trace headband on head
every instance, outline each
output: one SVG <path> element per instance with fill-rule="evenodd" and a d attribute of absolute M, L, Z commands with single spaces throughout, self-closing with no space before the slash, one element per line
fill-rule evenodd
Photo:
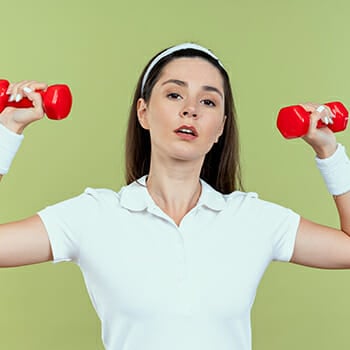
<path fill-rule="evenodd" d="M 222 68 L 225 69 L 223 65 L 220 61 L 217 56 L 214 55 L 211 51 L 204 47 L 197 44 L 191 43 L 184 43 L 171 47 L 164 51 L 154 58 L 152 62 L 149 65 L 144 75 L 142 80 L 141 91 L 141 95 L 143 95 L 145 85 L 148 78 L 152 70 L 160 60 L 169 55 L 175 52 L 186 49 L 194 49 L 205 53 L 215 59 Z"/>

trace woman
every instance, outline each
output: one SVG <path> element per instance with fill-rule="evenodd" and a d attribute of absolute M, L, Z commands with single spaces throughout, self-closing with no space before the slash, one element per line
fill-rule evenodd
<path fill-rule="evenodd" d="M 152 59 L 140 77 L 130 114 L 126 148 L 126 173 L 127 185 L 118 192 L 88 188 L 82 195 L 47 208 L 30 218 L 0 226 L 0 266 L 15 266 L 50 261 L 73 261 L 81 268 L 91 299 L 102 322 L 103 343 L 108 350 L 208 349 L 235 350 L 251 350 L 250 311 L 258 284 L 267 266 L 272 260 L 289 261 L 299 264 L 324 268 L 350 268 L 350 215 L 350 166 L 343 147 L 337 144 L 334 135 L 328 128 L 315 129 L 319 118 L 331 124 L 333 115 L 326 106 L 305 103 L 304 108 L 311 112 L 311 127 L 304 139 L 315 149 L 318 164 L 335 199 L 341 222 L 341 230 L 333 229 L 306 220 L 290 210 L 258 199 L 255 194 L 240 192 L 237 129 L 229 79 L 224 67 L 213 53 L 196 44 L 181 44 L 163 51 Z M 46 88 L 45 84 L 29 81 L 9 85 L 8 93 L 11 100 L 27 97 L 33 101 L 34 108 L 24 110 L 6 109 L 0 116 L 0 168 L 5 174 L 22 139 L 21 133 L 28 124 L 43 117 L 40 95 L 32 91 Z"/>

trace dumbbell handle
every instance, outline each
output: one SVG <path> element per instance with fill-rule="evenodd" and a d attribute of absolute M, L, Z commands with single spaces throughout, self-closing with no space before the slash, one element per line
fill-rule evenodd
<path fill-rule="evenodd" d="M 282 108 L 278 114 L 277 123 L 277 127 L 283 136 L 288 139 L 300 137 L 306 135 L 309 129 L 310 121 L 310 112 L 306 111 L 301 105 L 295 105 Z M 320 120 L 318 121 L 317 128 L 327 127 L 334 132 L 339 132 L 345 130 L 347 125 L 348 119 L 348 111 L 342 103 L 337 101 L 338 102 L 333 102 L 325 103 L 331 110 L 334 116 L 333 120 L 333 124 L 329 124 L 327 125 Z"/>
<path fill-rule="evenodd" d="M 70 112 L 72 104 L 72 95 L 68 86 L 64 84 L 56 84 L 48 87 L 45 91 L 41 90 L 36 91 L 42 96 L 43 105 L 43 109 L 48 118 L 55 120 L 60 120 L 66 118 Z M 26 108 L 34 107 L 32 103 L 28 98 L 24 97 L 18 102 L 13 101 L 12 103 L 8 101 L 9 97 L 6 93 L 9 83 L 7 80 L 0 80 L 0 114 L 5 107 Z"/>

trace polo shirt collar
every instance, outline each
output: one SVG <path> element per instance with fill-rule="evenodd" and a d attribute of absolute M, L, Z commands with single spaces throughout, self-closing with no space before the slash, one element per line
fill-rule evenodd
<path fill-rule="evenodd" d="M 148 208 L 156 206 L 153 200 L 149 194 L 146 185 L 147 174 L 127 186 L 123 187 L 120 193 L 120 202 L 121 206 L 133 211 L 142 211 Z M 221 211 L 224 207 L 226 202 L 224 195 L 217 191 L 204 181 L 205 180 L 200 179 L 202 190 L 199 200 L 196 207 L 204 206 L 215 211 Z"/>
<path fill-rule="evenodd" d="M 200 181 L 202 186 L 202 190 L 201 195 L 197 204 L 197 206 L 204 206 L 210 209 L 217 211 L 221 211 L 225 206 L 226 202 L 225 198 L 223 194 L 217 191 L 202 179 L 200 179 Z"/>

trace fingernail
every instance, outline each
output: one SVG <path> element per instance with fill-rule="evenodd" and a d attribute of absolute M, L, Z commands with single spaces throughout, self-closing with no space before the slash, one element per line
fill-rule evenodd
<path fill-rule="evenodd" d="M 329 122 L 327 117 L 325 117 L 322 119 L 325 124 L 328 125 Z"/>
<path fill-rule="evenodd" d="M 27 93 L 31 93 L 32 91 L 33 90 L 28 87 L 24 87 L 23 90 L 23 91 Z"/>
<path fill-rule="evenodd" d="M 14 94 L 10 94 L 12 95 L 10 96 L 8 101 L 11 102 L 13 102 L 15 99 L 15 95 Z"/>
<path fill-rule="evenodd" d="M 324 107 L 326 106 L 321 105 L 315 110 L 320 113 L 327 108 Z"/>
<path fill-rule="evenodd" d="M 22 95 L 21 94 L 17 94 L 15 100 L 17 102 L 18 102 L 22 99 Z"/>

